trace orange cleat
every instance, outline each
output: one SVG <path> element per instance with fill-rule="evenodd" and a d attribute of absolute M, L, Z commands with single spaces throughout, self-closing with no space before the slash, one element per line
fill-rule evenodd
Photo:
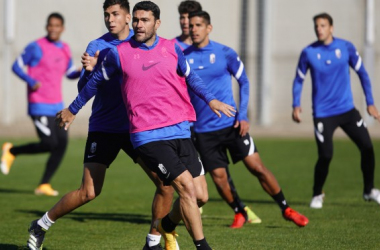
<path fill-rule="evenodd" d="M 283 213 L 283 216 L 286 220 L 294 222 L 297 226 L 302 227 L 303 227 L 307 225 L 309 221 L 307 217 L 301 214 L 289 207 L 288 208 L 287 207 Z"/>
<path fill-rule="evenodd" d="M 245 216 L 241 213 L 236 213 L 234 219 L 233 223 L 231 224 L 230 228 L 234 228 L 235 229 L 243 227 L 244 223 L 245 225 L 246 220 Z"/>
<path fill-rule="evenodd" d="M 35 194 L 38 195 L 54 196 L 58 196 L 58 191 L 54 190 L 51 186 L 50 184 L 40 184 L 35 190 Z"/>

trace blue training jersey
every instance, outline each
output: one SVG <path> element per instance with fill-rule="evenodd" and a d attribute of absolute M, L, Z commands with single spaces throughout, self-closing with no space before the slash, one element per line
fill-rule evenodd
<path fill-rule="evenodd" d="M 191 67 L 202 79 L 205 83 L 209 91 L 214 94 L 217 99 L 236 108 L 236 105 L 233 97 L 232 82 L 231 76 L 235 77 L 238 82 L 240 89 L 240 100 L 239 111 L 236 115 L 236 119 L 239 121 L 243 120 L 248 121 L 248 117 L 247 113 L 249 96 L 249 81 L 245 71 L 244 66 L 236 52 L 232 49 L 224 45 L 210 40 L 209 44 L 202 48 L 198 48 L 191 46 L 184 51 L 185 56 Z M 198 133 L 216 131 L 225 128 L 230 127 L 234 125 L 235 119 L 228 117 L 223 114 L 221 118 L 217 117 L 213 113 L 199 97 L 189 90 L 192 103 L 196 112 L 197 120 L 194 124 L 194 131 Z"/>
<path fill-rule="evenodd" d="M 79 111 L 96 92 L 98 88 L 107 87 L 108 79 L 110 79 L 116 74 L 120 74 L 122 71 L 118 52 L 116 47 L 112 47 L 108 52 L 104 60 L 101 64 L 101 66 L 93 71 L 86 85 L 81 91 L 75 100 L 70 104 L 69 109 L 73 114 L 77 114 Z M 131 141 L 134 147 L 134 148 L 153 141 L 178 139 L 183 138 L 190 138 L 189 122 L 186 121 L 181 123 L 165 127 L 131 134 Z M 182 76 L 186 76 L 186 81 L 189 87 L 202 98 L 204 102 L 208 103 L 216 97 L 208 92 L 199 76 L 192 71 L 178 45 L 175 45 L 175 49 L 178 56 L 178 62 L 177 73 Z M 151 50 L 155 48 L 160 38 L 156 35 L 156 40 L 152 46 L 148 46 L 143 43 L 139 43 L 138 48 L 144 50 Z"/>
<path fill-rule="evenodd" d="M 183 51 L 189 47 L 192 46 L 188 44 L 183 42 L 179 39 L 181 37 L 177 36 L 179 37 L 175 37 L 173 40 L 178 44 L 182 51 Z"/>
<path fill-rule="evenodd" d="M 44 55 L 42 50 L 36 41 L 35 41 L 28 44 L 22 53 L 15 61 L 12 66 L 13 72 L 21 79 L 26 82 L 31 89 L 38 81 L 34 79 L 25 72 L 24 71 L 24 66 L 28 66 L 32 67 L 37 65 L 40 61 Z M 61 101 L 61 103 L 52 104 L 42 103 L 29 103 L 28 113 L 32 116 L 44 115 L 49 116 L 55 116 L 58 111 L 63 109 L 64 105 Z M 79 77 L 79 73 L 73 63 L 73 62 L 71 57 L 67 66 L 66 77 L 70 79 L 75 79 Z M 53 44 L 59 48 L 61 48 L 65 45 L 60 41 L 52 42 Z"/>
<path fill-rule="evenodd" d="M 92 107 L 92 113 L 89 119 L 89 132 L 94 132 L 94 131 L 110 133 L 125 133 L 129 132 L 129 123 L 121 92 L 121 87 L 122 77 L 121 73 L 117 73 L 108 80 L 107 85 L 100 86 L 95 96 Z M 134 35 L 133 30 L 130 29 L 129 36 L 124 40 L 119 40 L 109 33 L 105 34 L 99 38 L 90 42 L 86 50 L 87 53 L 91 56 L 95 55 L 96 51 L 100 51 L 97 65 L 94 70 L 101 65 L 101 63 L 110 49 L 115 47 L 123 42 L 127 41 Z M 81 77 L 78 83 L 78 93 L 82 90 L 91 77 L 91 74 L 83 69 L 81 73 Z"/>
<path fill-rule="evenodd" d="M 372 94 L 371 85 L 369 77 L 363 65 L 361 57 L 352 43 L 342 39 L 334 38 L 332 43 L 325 45 L 320 42 L 315 42 L 303 49 L 300 56 L 295 78 L 293 84 L 293 107 L 300 107 L 300 102 L 303 82 L 308 69 L 310 69 L 312 81 L 312 100 L 313 116 L 316 118 L 330 117 L 344 113 L 354 108 L 353 96 L 351 88 L 349 67 L 353 68 L 358 75 L 366 98 L 367 105 L 374 105 Z"/>

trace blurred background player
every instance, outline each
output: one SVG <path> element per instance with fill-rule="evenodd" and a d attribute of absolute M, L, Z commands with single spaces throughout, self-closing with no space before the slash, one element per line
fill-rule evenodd
<path fill-rule="evenodd" d="M 235 201 L 228 181 L 227 171 L 229 162 L 227 154 L 227 148 L 234 163 L 242 160 L 249 171 L 257 177 L 264 190 L 275 200 L 281 209 L 283 217 L 287 220 L 293 221 L 298 227 L 306 226 L 308 222 L 307 218 L 290 208 L 275 177 L 263 164 L 253 141 L 249 134 L 249 124 L 247 114 L 249 95 L 249 82 L 243 64 L 235 51 L 228 47 L 210 40 L 208 35 L 212 30 L 209 13 L 203 11 L 189 13 L 190 33 L 193 43 L 184 53 L 193 70 L 200 76 L 207 86 L 208 90 L 215 95 L 217 99 L 236 107 L 233 97 L 231 76 L 235 77 L 239 84 L 240 90 L 240 101 L 239 110 L 234 120 L 223 116 L 219 119 L 212 115 L 207 108 L 204 102 L 190 91 L 191 100 L 197 114 L 197 120 L 194 124 L 195 137 L 199 152 L 206 171 L 210 173 L 219 193 L 235 212 L 235 218 L 230 228 L 241 228 L 248 219 L 244 209 L 239 203 Z"/>
<path fill-rule="evenodd" d="M 58 192 L 51 187 L 50 180 L 58 168 L 65 153 L 68 140 L 67 131 L 59 130 L 54 121 L 56 113 L 64 107 L 62 99 L 62 78 L 65 76 L 70 79 L 78 78 L 81 70 L 74 67 L 69 46 L 60 40 L 61 35 L 64 30 L 64 19 L 62 15 L 58 13 L 53 13 L 48 16 L 46 26 L 47 36 L 39 39 L 29 44 L 13 64 L 13 70 L 15 74 L 27 83 L 28 101 L 28 113 L 33 122 L 40 140 L 38 143 L 34 143 L 18 146 L 14 146 L 9 142 L 4 143 L 2 147 L 1 170 L 3 174 L 7 175 L 16 156 L 23 154 L 50 153 L 40 184 L 35 190 L 35 194 L 40 195 L 57 196 Z M 23 70 L 24 65 L 28 67 L 27 74 Z"/>
<path fill-rule="evenodd" d="M 189 13 L 193 12 L 202 11 L 202 7 L 200 3 L 196 1 L 191 0 L 187 0 L 181 2 L 178 8 L 178 11 L 180 16 L 179 21 L 180 21 L 181 35 L 173 39 L 180 47 L 183 50 L 187 49 L 192 43 L 189 26 Z M 247 222 L 252 223 L 261 223 L 261 219 L 247 206 L 243 203 L 238 194 L 232 179 L 229 172 L 227 167 L 226 171 L 227 171 L 228 180 L 232 193 L 234 197 L 234 202 L 240 207 L 245 208 L 241 211 L 247 219 Z M 195 140 L 193 125 L 191 128 L 192 135 L 192 139 L 196 147 L 197 147 Z M 203 211 L 203 207 L 200 208 L 201 214 Z"/>
<path fill-rule="evenodd" d="M 162 183 L 156 175 L 143 165 L 131 143 L 129 133 L 129 123 L 120 88 L 121 80 L 121 75 L 116 75 L 108 81 L 106 86 L 97 92 L 92 107 L 92 113 L 89 120 L 89 131 L 85 149 L 83 177 L 80 188 L 67 194 L 39 220 L 33 221 L 29 230 L 33 237 L 29 238 L 28 245 L 29 249 L 39 248 L 42 244 L 44 234 L 56 220 L 99 196 L 102 189 L 107 169 L 112 163 L 121 149 L 131 157 L 134 161 L 139 163 L 158 187 L 152 207 L 152 225 L 155 220 L 164 216 L 170 211 L 174 190 L 169 186 L 164 187 Z M 105 24 L 109 32 L 90 42 L 82 58 L 83 68 L 77 91 L 81 91 L 91 77 L 90 73 L 95 63 L 92 57 L 96 58 L 100 65 L 109 49 L 129 40 L 133 35 L 133 30 L 130 30 L 128 25 L 131 20 L 129 2 L 128 0 L 106 0 L 103 5 Z M 160 242 L 161 236 L 152 226 L 144 249 L 161 249 Z"/>
<path fill-rule="evenodd" d="M 318 159 L 315 167 L 314 176 L 313 197 L 310 204 L 310 208 L 322 208 L 324 199 L 323 186 L 327 178 L 329 166 L 333 155 L 333 134 L 337 127 L 341 127 L 344 131 L 358 147 L 361 153 L 361 169 L 363 174 L 364 184 L 363 196 L 365 200 L 373 200 L 380 204 L 380 191 L 374 188 L 374 179 L 375 159 L 373 146 L 365 122 L 354 106 L 350 80 L 349 67 L 353 68 L 359 77 L 365 95 L 368 113 L 380 122 L 380 116 L 373 99 L 370 80 L 362 62 L 361 58 L 354 45 L 350 42 L 333 36 L 333 19 L 329 14 L 323 13 L 313 17 L 315 33 L 317 37 L 317 41 L 303 49 L 301 53 L 293 86 L 293 108 L 292 117 L 295 122 L 300 123 L 301 119 L 300 114 L 302 110 L 300 103 L 303 82 L 308 69 L 311 69 L 312 89 L 312 102 L 314 123 L 315 137 L 318 148 Z"/>

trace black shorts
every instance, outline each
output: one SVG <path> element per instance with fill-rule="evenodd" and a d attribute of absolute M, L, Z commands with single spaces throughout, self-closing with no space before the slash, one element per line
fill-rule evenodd
<path fill-rule="evenodd" d="M 136 164 L 138 156 L 137 152 L 133 148 L 132 144 L 130 140 L 130 133 L 117 133 L 95 132 L 89 132 L 86 143 L 84 158 L 84 163 L 100 163 L 105 165 L 108 167 L 114 161 L 118 154 L 121 148 Z"/>
<path fill-rule="evenodd" d="M 194 178 L 204 174 L 204 171 L 202 163 L 191 140 L 189 139 L 175 139 L 171 140 L 155 141 L 140 146 L 136 149 L 144 163 L 154 172 L 155 172 L 167 187 L 174 180 L 185 171 L 188 170 Z"/>
<path fill-rule="evenodd" d="M 232 127 L 227 128 L 215 131 L 203 133 L 195 133 L 196 138 L 195 143 L 198 151 L 200 155 L 206 171 L 208 172 L 214 169 L 222 167 L 227 167 L 229 163 L 227 152 L 227 148 L 234 164 L 248 156 L 258 151 L 251 136 L 247 133 L 244 137 L 239 136 L 240 127 L 236 128 Z"/>

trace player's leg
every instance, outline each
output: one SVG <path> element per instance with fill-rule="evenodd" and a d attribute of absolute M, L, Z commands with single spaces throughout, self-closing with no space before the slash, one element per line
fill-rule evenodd
<path fill-rule="evenodd" d="M 314 174 L 313 197 L 309 207 L 317 209 L 322 208 L 325 194 L 323 192 L 323 187 L 325 182 L 327 178 L 329 167 L 333 154 L 333 134 L 339 123 L 340 116 L 332 116 L 334 117 L 322 118 L 314 118 L 314 125 L 315 139 L 317 144 L 318 152 L 318 159 L 315 166 Z"/>
<path fill-rule="evenodd" d="M 58 191 L 52 189 L 50 184 L 50 180 L 57 170 L 62 160 L 65 153 L 68 141 L 68 135 L 67 131 L 63 129 L 59 129 L 59 127 L 55 125 L 55 120 L 54 122 L 55 117 L 48 117 L 48 127 L 50 128 L 51 134 L 49 137 L 41 137 L 41 141 L 48 140 L 48 142 L 42 142 L 48 144 L 49 144 L 50 150 L 50 155 L 46 164 L 45 170 L 41 179 L 40 184 L 35 190 L 35 194 L 39 195 L 58 196 Z"/>
<path fill-rule="evenodd" d="M 45 116 L 32 116 L 31 118 L 34 124 L 37 133 L 40 140 L 39 142 L 24 144 L 26 145 L 14 146 L 8 142 L 3 144 L 3 148 L 1 163 L 1 169 L 4 174 L 8 174 L 15 158 L 17 156 L 21 154 L 32 154 L 48 152 L 55 146 L 51 136 L 52 132 L 50 127 L 54 126 L 54 122 L 51 124 L 49 117 Z"/>
<path fill-rule="evenodd" d="M 352 139 L 359 149 L 361 154 L 361 170 L 363 175 L 364 185 L 363 196 L 365 200 L 373 200 L 380 204 L 380 191 L 374 188 L 374 181 L 375 159 L 374 151 L 370 136 L 365 123 L 359 113 L 356 109 L 355 109 L 346 114 L 344 122 L 341 126 L 348 136 Z"/>
<path fill-rule="evenodd" d="M 121 136 L 112 136 L 112 134 L 95 132 L 90 132 L 88 135 L 84 156 L 84 163 L 82 180 L 80 188 L 66 194 L 43 216 L 38 220 L 33 221 L 29 229 L 29 235 L 28 245 L 29 249 L 38 249 L 42 245 L 45 233 L 55 221 L 70 212 L 96 198 L 101 192 L 105 177 L 106 169 L 116 157 L 120 149 L 120 145 L 116 141 L 112 140 Z"/>
<path fill-rule="evenodd" d="M 197 203 L 197 195 L 193 179 L 195 176 L 188 171 L 198 171 L 198 176 L 200 175 L 203 168 L 198 160 L 198 169 L 192 170 L 188 169 L 183 160 L 184 151 L 188 151 L 188 156 L 191 157 L 189 149 L 195 151 L 194 147 L 189 139 L 178 139 L 166 141 L 157 141 L 145 144 L 137 148 L 139 154 L 147 165 L 152 171 L 156 172 L 165 185 L 171 184 L 180 197 L 175 201 L 171 212 L 161 220 L 157 221 L 156 226 L 165 239 L 165 249 L 176 249 L 175 228 L 181 219 L 185 222 L 186 227 L 193 239 L 195 244 L 200 244 L 208 249 L 208 245 L 204 238 L 199 210 Z"/>

